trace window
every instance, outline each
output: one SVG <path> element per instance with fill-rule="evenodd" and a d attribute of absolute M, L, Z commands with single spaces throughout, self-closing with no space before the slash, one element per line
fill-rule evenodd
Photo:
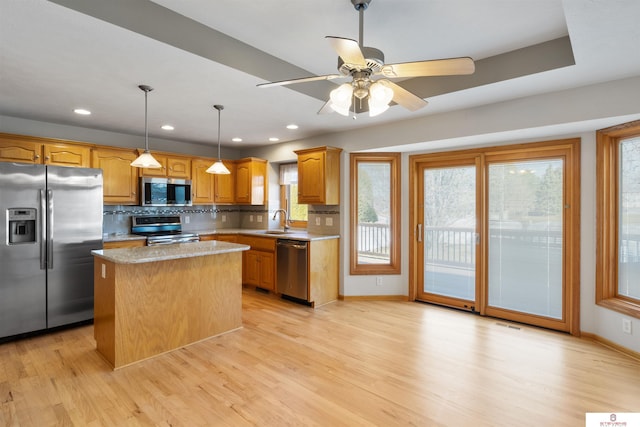
<path fill-rule="evenodd" d="M 350 215 L 351 223 L 351 253 L 350 274 L 400 274 L 400 268 L 400 206 L 400 153 L 352 153 L 350 157 L 351 189 Z"/>
<path fill-rule="evenodd" d="M 308 219 L 308 205 L 298 203 L 297 163 L 289 163 L 287 164 L 281 164 L 279 169 L 280 173 L 280 184 L 281 190 L 280 195 L 281 207 L 287 211 L 291 220 L 291 226 L 295 228 L 306 228 Z M 284 218 L 281 217 L 281 225 L 284 225 Z"/>
<path fill-rule="evenodd" d="M 597 304 L 628 315 L 640 318 L 640 275 L 640 121 L 629 123 L 597 131 L 597 234 L 596 299 Z"/>

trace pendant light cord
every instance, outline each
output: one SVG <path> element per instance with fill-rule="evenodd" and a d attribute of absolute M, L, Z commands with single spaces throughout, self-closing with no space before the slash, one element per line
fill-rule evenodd
<path fill-rule="evenodd" d="M 214 107 L 218 112 L 218 160 L 221 161 L 220 143 L 221 127 L 221 110 L 225 108 L 223 107 L 225 106 L 216 104 Z"/>

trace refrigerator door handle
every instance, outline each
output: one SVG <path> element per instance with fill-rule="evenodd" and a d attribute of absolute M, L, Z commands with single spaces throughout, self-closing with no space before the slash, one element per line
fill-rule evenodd
<path fill-rule="evenodd" d="M 49 189 L 47 192 L 47 222 L 46 226 L 47 260 L 47 269 L 53 269 L 53 237 L 52 233 L 53 229 L 53 191 Z"/>
<path fill-rule="evenodd" d="M 47 237 L 46 216 L 47 203 L 46 199 L 45 190 L 40 189 L 40 219 L 39 223 L 40 239 L 40 269 L 43 270 L 47 269 L 47 246 L 48 242 Z"/>

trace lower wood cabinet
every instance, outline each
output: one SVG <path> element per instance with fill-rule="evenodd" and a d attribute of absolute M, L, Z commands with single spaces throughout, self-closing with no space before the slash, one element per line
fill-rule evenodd
<path fill-rule="evenodd" d="M 238 235 L 237 239 L 237 243 L 249 245 L 251 249 L 243 252 L 243 284 L 255 286 L 271 291 L 275 291 L 276 264 L 275 261 L 275 247 L 276 239 L 270 238 Z"/>
<path fill-rule="evenodd" d="M 103 242 L 103 249 L 129 248 L 134 247 L 141 247 L 146 246 L 146 239 L 142 239 L 138 240 L 129 240 L 121 241 Z"/>
<path fill-rule="evenodd" d="M 205 235 L 200 235 L 200 240 L 203 241 L 208 241 L 215 240 L 227 242 L 236 243 L 238 242 L 238 238 L 237 234 L 207 234 Z"/>

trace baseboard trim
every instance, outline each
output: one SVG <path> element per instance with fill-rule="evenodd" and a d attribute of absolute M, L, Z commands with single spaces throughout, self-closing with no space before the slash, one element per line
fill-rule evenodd
<path fill-rule="evenodd" d="M 404 295 L 363 295 L 349 296 L 339 295 L 338 299 L 342 301 L 408 301 L 408 296 Z"/>
<path fill-rule="evenodd" d="M 620 345 L 609 340 L 592 333 L 585 332 L 581 332 L 581 337 L 589 339 L 607 347 L 631 357 L 635 359 L 640 360 L 640 353 Z"/>

